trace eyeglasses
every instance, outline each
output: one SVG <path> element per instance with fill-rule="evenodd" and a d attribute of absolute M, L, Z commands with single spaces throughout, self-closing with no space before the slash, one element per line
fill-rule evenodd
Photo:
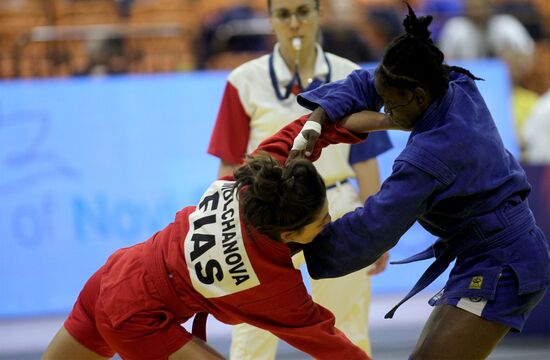
<path fill-rule="evenodd" d="M 407 102 L 403 104 L 393 104 L 392 102 L 388 101 L 387 101 L 383 103 L 384 107 L 384 112 L 387 114 L 394 111 L 394 110 L 398 108 L 407 106 L 412 103 L 415 98 L 415 96 L 413 92 L 411 99 Z"/>
<path fill-rule="evenodd" d="M 301 23 L 304 23 L 310 20 L 312 15 L 316 10 L 307 6 L 300 6 L 297 10 L 293 12 L 285 8 L 277 9 L 272 12 L 272 15 L 278 20 L 285 23 L 290 23 L 293 15 L 295 16 L 297 21 Z"/>

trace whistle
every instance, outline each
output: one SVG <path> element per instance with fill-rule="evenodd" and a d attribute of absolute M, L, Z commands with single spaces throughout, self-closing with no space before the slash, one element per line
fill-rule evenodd
<path fill-rule="evenodd" d="M 297 37 L 294 37 L 292 40 L 292 45 L 295 51 L 300 51 L 301 49 L 302 43 L 301 38 Z"/>

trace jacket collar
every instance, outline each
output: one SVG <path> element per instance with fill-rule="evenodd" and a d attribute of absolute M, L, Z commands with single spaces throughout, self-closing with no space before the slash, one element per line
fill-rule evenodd
<path fill-rule="evenodd" d="M 450 82 L 449 87 L 447 91 L 443 97 L 439 99 L 434 101 L 426 110 L 419 120 L 415 124 L 411 133 L 411 137 L 418 133 L 422 132 L 433 127 L 434 123 L 439 119 L 443 119 L 451 104 L 453 100 L 455 91 L 452 82 Z"/>

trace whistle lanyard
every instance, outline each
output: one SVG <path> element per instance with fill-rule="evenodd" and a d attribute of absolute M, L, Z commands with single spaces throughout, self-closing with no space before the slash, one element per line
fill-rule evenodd
<path fill-rule="evenodd" d="M 275 71 L 274 65 L 274 61 L 273 52 L 269 56 L 269 71 L 273 88 L 277 97 L 280 101 L 285 100 L 289 97 L 292 92 L 294 86 L 298 85 L 302 93 L 304 90 L 312 90 L 318 87 L 331 81 L 331 66 L 325 53 L 323 53 L 323 56 L 328 68 L 328 72 L 325 78 L 324 82 L 316 78 L 310 83 L 306 89 L 302 85 L 297 69 L 295 69 L 293 76 L 291 80 L 286 86 L 284 95 L 281 93 Z"/>

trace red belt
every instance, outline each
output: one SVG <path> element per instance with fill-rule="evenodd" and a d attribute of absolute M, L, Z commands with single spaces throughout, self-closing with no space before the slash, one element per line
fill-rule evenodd
<path fill-rule="evenodd" d="M 146 269 L 150 274 L 154 284 L 161 296 L 167 308 L 175 314 L 183 314 L 189 311 L 188 309 L 178 296 L 169 280 L 170 276 L 167 272 L 162 254 L 162 250 L 158 245 L 159 242 L 154 239 L 156 235 L 149 241 L 152 241 L 151 247 L 146 247 L 143 259 Z M 206 342 L 206 327 L 208 312 L 200 312 L 195 314 L 192 327 L 192 334 Z"/>

